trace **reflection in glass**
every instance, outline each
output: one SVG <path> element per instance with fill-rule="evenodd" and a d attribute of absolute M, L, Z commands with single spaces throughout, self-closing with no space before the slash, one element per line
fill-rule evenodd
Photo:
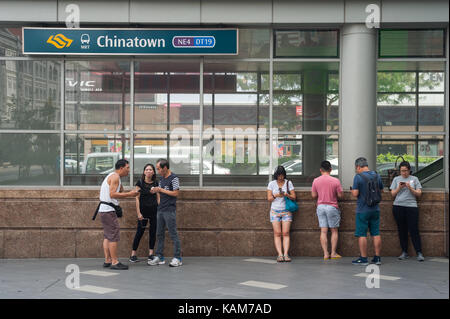
<path fill-rule="evenodd" d="M 60 138 L 59 134 L 28 134 L 16 133 L 12 134 L 4 133 L 0 135 L 0 185 L 59 185 L 59 181 L 60 171 L 59 167 L 60 163 Z M 67 161 L 64 165 L 71 165 Z"/>
<path fill-rule="evenodd" d="M 11 61 L 0 61 L 0 129 L 33 129 L 48 130 L 60 128 L 61 86 L 61 64 L 57 61 Z"/>
<path fill-rule="evenodd" d="M 141 61 L 135 62 L 135 130 L 171 130 L 177 128 L 184 128 L 190 131 L 193 131 L 193 121 L 200 119 L 200 113 L 199 62 L 190 60 L 182 61 L 161 60 L 157 62 Z"/>
<path fill-rule="evenodd" d="M 419 94 L 419 131 L 434 131 L 443 132 L 444 130 L 445 116 L 444 105 L 444 94 Z"/>
<path fill-rule="evenodd" d="M 225 59 L 242 58 L 269 58 L 270 52 L 270 29 L 243 29 L 239 28 L 239 54 L 234 56 L 230 55 L 223 56 L 219 57 Z"/>
<path fill-rule="evenodd" d="M 327 31 L 329 30 L 275 30 L 275 57 L 339 57 L 339 51 L 338 42 L 339 34 L 337 30 Z"/>
<path fill-rule="evenodd" d="M 268 63 L 259 63 L 230 62 L 226 63 L 205 63 L 204 84 L 204 127 L 219 129 L 223 134 L 227 128 L 235 128 L 241 130 L 251 129 L 254 135 L 259 127 L 268 126 L 269 112 L 269 108 L 268 91 L 263 92 L 261 88 L 261 83 L 262 75 L 267 76 L 268 68 Z"/>
<path fill-rule="evenodd" d="M 444 147 L 443 138 L 440 136 L 433 136 L 393 135 L 379 135 L 377 146 L 377 171 L 382 178 L 385 185 L 389 186 L 392 179 L 390 175 L 396 167 L 395 163 L 397 160 L 397 169 L 399 164 L 403 159 L 411 163 L 412 174 L 418 177 L 424 187 L 433 188 L 440 188 L 444 187 L 443 165 Z"/>
<path fill-rule="evenodd" d="M 420 69 L 431 70 L 438 70 L 444 68 L 443 64 L 428 62 L 413 63 L 400 61 L 398 62 L 380 62 L 378 67 L 384 71 L 378 71 L 378 91 L 377 98 L 378 102 L 377 111 L 377 121 L 378 131 L 401 131 L 399 132 L 429 131 L 444 132 L 444 120 L 445 116 L 444 109 L 444 72 L 432 71 L 421 72 Z"/>
<path fill-rule="evenodd" d="M 100 185 L 106 175 L 107 175 L 115 170 L 115 164 L 118 160 L 123 158 L 130 161 L 130 149 L 129 136 L 124 134 L 103 134 L 65 134 L 64 154 L 65 160 L 69 165 L 65 166 L 64 175 L 64 185 Z M 122 177 L 122 185 L 129 185 L 129 177 Z"/>
<path fill-rule="evenodd" d="M 278 128 L 279 132 L 310 131 L 327 131 L 339 129 L 339 84 L 338 63 L 310 63 L 306 62 L 296 63 L 289 62 L 285 63 L 274 63 L 274 82 L 273 105 L 273 127 Z"/>
<path fill-rule="evenodd" d="M 379 30 L 379 57 L 444 57 L 445 54 L 444 49 L 444 29 L 437 29 L 433 30 Z"/>
<path fill-rule="evenodd" d="M 315 177 L 320 176 L 320 163 L 324 160 L 330 161 L 332 165 L 332 176 L 339 176 L 338 163 L 338 137 L 334 135 L 279 135 L 278 138 L 275 153 L 277 157 L 273 164 L 275 169 L 276 165 L 281 165 L 285 167 L 288 177 L 292 179 L 295 185 L 302 186 L 310 186 Z"/>
<path fill-rule="evenodd" d="M 219 133 L 214 136 L 212 130 L 207 130 L 208 133 L 203 136 L 207 138 L 203 142 L 203 178 L 205 186 L 264 186 L 267 182 L 269 172 L 270 154 L 268 134 L 264 135 L 249 134 L 245 135 L 224 136 Z"/>
<path fill-rule="evenodd" d="M 120 130 L 129 129 L 130 83 L 130 61 L 101 61 L 93 60 L 91 61 L 67 61 L 66 66 L 65 93 L 65 128 L 71 130 Z"/>
<path fill-rule="evenodd" d="M 401 92 L 411 92 L 416 90 L 416 72 L 377 72 L 377 82 L 378 92 L 390 92 L 394 93 Z"/>
<path fill-rule="evenodd" d="M 0 56 L 13 57 L 23 56 L 22 51 L 22 28 L 12 27 L 7 27 L 3 28 L 0 28 Z"/>

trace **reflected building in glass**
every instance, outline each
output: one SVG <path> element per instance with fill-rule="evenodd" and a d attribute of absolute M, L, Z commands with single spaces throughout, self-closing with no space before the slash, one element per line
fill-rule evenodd
<path fill-rule="evenodd" d="M 288 1 L 273 2 L 270 22 L 264 16 L 265 9 L 250 1 L 255 9 L 247 21 L 236 11 L 237 22 L 232 23 L 229 17 L 208 16 L 212 11 L 204 11 L 206 21 L 167 21 L 142 21 L 131 1 L 126 19 L 132 19 L 122 28 L 175 28 L 187 24 L 206 29 L 217 25 L 239 29 L 239 50 L 237 55 L 198 55 L 182 56 L 156 55 L 142 56 L 24 55 L 22 49 L 22 27 L 31 25 L 22 21 L 0 23 L 0 178 L 0 185 L 96 186 L 111 171 L 116 160 L 123 157 L 130 161 L 134 174 L 123 181 L 125 185 L 133 185 L 147 162 L 155 164 L 159 158 L 168 158 L 175 173 L 179 175 L 185 187 L 265 187 L 277 165 L 283 165 L 297 187 L 310 187 L 313 179 L 319 175 L 320 162 L 328 159 L 332 164 L 332 174 L 340 178 L 348 189 L 348 179 L 353 177 L 353 162 L 347 158 L 359 154 L 368 156 L 372 167 L 382 175 L 386 184 L 399 156 L 409 161 L 426 188 L 444 188 L 448 170 L 448 36 L 448 22 L 431 21 L 417 27 L 412 23 L 390 23 L 388 28 L 364 30 L 365 12 L 359 3 L 346 2 L 347 15 L 338 21 L 325 18 L 326 13 L 341 12 L 337 6 L 315 11 L 309 16 L 292 14 L 302 6 Z M 358 63 L 362 66 L 372 63 L 372 72 L 353 80 L 353 85 L 370 80 L 377 84 L 365 89 L 371 94 L 352 102 L 359 88 L 352 92 L 348 74 Z M 358 55 L 358 40 L 348 41 L 354 23 L 361 28 L 358 34 L 371 40 L 370 57 Z M 113 15 L 108 22 L 97 23 L 88 17 L 84 27 L 119 28 Z M 62 16 L 52 26 L 64 27 Z M 363 142 L 366 130 L 370 130 L 369 143 Z M 345 139 L 346 133 L 356 136 L 355 142 Z M 90 4 L 79 4 L 88 11 Z"/>

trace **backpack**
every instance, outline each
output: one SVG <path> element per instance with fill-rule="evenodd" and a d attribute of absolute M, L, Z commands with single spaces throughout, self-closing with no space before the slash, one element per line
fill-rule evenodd
<path fill-rule="evenodd" d="M 375 176 L 371 178 L 367 176 L 366 177 L 363 173 L 359 174 L 362 177 L 366 184 L 366 193 L 365 202 L 367 206 L 371 207 L 375 206 L 381 202 L 381 194 L 380 189 L 378 183 L 378 175 L 375 171 Z"/>

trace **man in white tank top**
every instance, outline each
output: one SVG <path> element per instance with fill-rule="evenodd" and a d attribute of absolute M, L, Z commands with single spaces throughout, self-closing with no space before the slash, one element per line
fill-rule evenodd
<path fill-rule="evenodd" d="M 104 204 L 100 204 L 99 213 L 104 230 L 104 235 L 103 246 L 105 257 L 105 262 L 102 267 L 110 267 L 110 269 L 121 270 L 128 269 L 128 266 L 120 263 L 117 257 L 117 246 L 120 239 L 120 230 L 117 216 L 113 207 Z M 100 193 L 100 201 L 112 203 L 119 206 L 118 198 L 135 197 L 139 195 L 139 192 L 135 189 L 129 192 L 123 192 L 123 187 L 120 180 L 121 177 L 128 176 L 130 170 L 128 160 L 120 159 L 115 165 L 115 171 L 107 176 L 102 183 Z"/>

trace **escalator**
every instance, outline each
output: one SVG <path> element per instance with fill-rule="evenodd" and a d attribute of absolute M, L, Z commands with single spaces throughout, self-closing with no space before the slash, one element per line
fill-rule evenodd
<path fill-rule="evenodd" d="M 423 187 L 430 188 L 442 188 L 444 184 L 444 157 L 436 160 L 425 167 L 422 168 L 412 174 L 418 178 Z"/>

